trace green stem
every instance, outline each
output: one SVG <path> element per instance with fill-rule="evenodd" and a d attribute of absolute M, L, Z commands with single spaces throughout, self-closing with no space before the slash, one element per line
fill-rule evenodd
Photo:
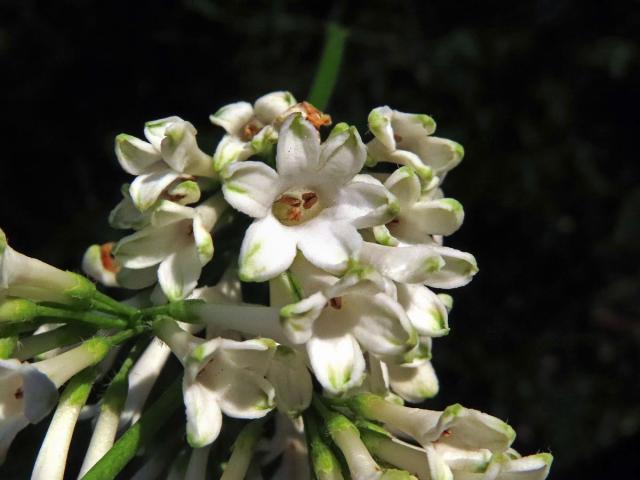
<path fill-rule="evenodd" d="M 106 338 L 112 346 L 116 346 L 133 337 L 150 329 L 151 327 L 147 325 L 137 325 L 137 326 L 121 331 L 113 335 Z"/>
<path fill-rule="evenodd" d="M 205 303 L 201 300 L 183 300 L 161 305 L 145 308 L 139 311 L 144 317 L 152 317 L 162 315 L 166 315 L 184 322 L 198 322 L 198 317 L 192 314 L 190 310 L 190 306 Z"/>
<path fill-rule="evenodd" d="M 250 420 L 248 424 L 244 426 L 234 443 L 232 454 L 220 480 L 232 480 L 245 478 L 247 470 L 255 449 L 255 445 L 262 435 L 267 416 L 262 418 Z"/>
<path fill-rule="evenodd" d="M 135 308 L 122 303 L 116 300 L 101 292 L 96 291 L 94 295 L 94 303 L 97 303 L 96 308 L 100 308 L 100 306 L 109 312 L 120 315 L 124 315 L 128 317 L 134 316 L 138 313 L 138 309 Z"/>
<path fill-rule="evenodd" d="M 57 308 L 48 306 L 38 305 L 37 308 L 37 312 L 38 316 L 44 316 L 59 319 L 63 322 L 73 321 L 74 320 L 97 326 L 101 328 L 124 328 L 128 326 L 128 322 L 119 318 L 103 315 L 96 314 L 91 312 L 82 312 Z"/>
<path fill-rule="evenodd" d="M 106 454 L 83 476 L 81 480 L 107 480 L 114 479 L 124 468 L 135 455 L 139 448 L 148 442 L 164 424 L 167 419 L 180 405 L 182 401 L 182 391 L 181 386 L 182 380 L 181 378 L 174 381 L 155 403 L 143 414 L 139 421 L 129 428 Z"/>
<path fill-rule="evenodd" d="M 348 33 L 347 29 L 334 23 L 330 23 L 327 28 L 324 46 L 320 62 L 307 100 L 320 110 L 326 109 L 333 92 L 337 79 Z"/>
<path fill-rule="evenodd" d="M 141 338 L 132 348 L 123 362 L 120 368 L 110 383 L 103 397 L 102 404 L 102 408 L 108 408 L 119 414 L 125 403 L 128 391 L 128 379 L 129 373 L 133 365 L 142 352 L 144 346 L 147 342 L 147 339 Z"/>
<path fill-rule="evenodd" d="M 74 344 L 79 342 L 95 331 L 93 328 L 82 325 L 69 325 L 60 327 L 54 329 L 40 334 L 28 336 L 22 339 L 18 345 L 14 353 L 14 357 L 23 361 L 57 348 Z"/>
<path fill-rule="evenodd" d="M 317 421 L 311 411 L 308 410 L 303 413 L 303 418 L 312 468 L 317 480 L 336 480 L 343 479 L 342 468 L 339 461 L 323 438 L 320 432 Z"/>

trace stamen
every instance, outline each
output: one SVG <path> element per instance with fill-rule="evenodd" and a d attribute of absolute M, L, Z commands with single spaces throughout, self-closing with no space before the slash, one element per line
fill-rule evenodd
<path fill-rule="evenodd" d="M 15 399 L 17 399 L 18 400 L 23 398 L 24 394 L 22 388 L 18 388 L 14 394 Z"/>
<path fill-rule="evenodd" d="M 307 192 L 302 195 L 303 202 L 304 200 L 303 207 L 304 209 L 308 209 L 312 207 L 316 204 L 318 200 L 318 196 L 315 193 L 311 192 Z"/>
<path fill-rule="evenodd" d="M 244 127 L 242 131 L 241 138 L 244 141 L 250 141 L 258 133 L 259 133 L 262 128 L 261 126 L 257 124 L 256 120 L 251 119 Z"/>
<path fill-rule="evenodd" d="M 402 142 L 403 138 L 403 137 L 397 134 L 394 134 L 394 138 L 396 142 Z"/>
<path fill-rule="evenodd" d="M 108 242 L 100 246 L 100 250 L 101 262 L 106 271 L 117 273 L 121 268 L 116 264 L 112 255 L 112 250 L 115 242 Z"/>
<path fill-rule="evenodd" d="M 342 297 L 333 297 L 335 298 L 331 298 L 329 301 L 330 306 L 338 310 L 342 308 Z"/>
<path fill-rule="evenodd" d="M 295 197 L 286 195 L 282 195 L 278 200 L 275 201 L 294 207 L 298 207 L 302 204 L 301 200 Z"/>
<path fill-rule="evenodd" d="M 316 129 L 320 129 L 321 126 L 326 126 L 331 124 L 332 122 L 330 115 L 324 113 L 308 102 L 305 101 L 301 104 L 306 113 L 306 118 Z"/>

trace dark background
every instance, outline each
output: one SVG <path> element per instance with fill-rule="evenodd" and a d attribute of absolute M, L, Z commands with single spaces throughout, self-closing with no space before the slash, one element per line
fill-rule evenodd
<path fill-rule="evenodd" d="M 435 341 L 434 363 L 441 379 L 441 394 L 427 405 L 437 408 L 457 401 L 507 419 L 519 431 L 515 447 L 524 454 L 550 450 L 556 457 L 551 479 L 631 478 L 640 444 L 640 292 L 640 168 L 638 164 L 640 48 L 634 35 L 640 30 L 640 1 L 595 2 L 563 0 L 458 2 L 370 1 L 362 6 L 329 2 L 256 2 L 191 0 L 168 2 L 0 1 L 0 131 L 2 160 L 0 222 L 15 248 L 65 268 L 76 269 L 87 244 L 119 238 L 107 225 L 107 212 L 120 199 L 119 185 L 130 178 L 120 169 L 113 153 L 113 137 L 122 131 L 141 137 L 144 121 L 176 114 L 196 124 L 201 142 L 210 152 L 221 134 L 206 119 L 220 106 L 239 99 L 252 100 L 271 90 L 287 89 L 303 100 L 311 83 L 327 19 L 339 20 L 351 30 L 345 61 L 329 111 L 337 120 L 355 123 L 364 133 L 368 111 L 379 104 L 435 116 L 439 135 L 462 142 L 468 154 L 446 180 L 446 194 L 462 201 L 467 215 L 463 228 L 447 244 L 476 254 L 481 271 L 470 285 L 455 292 L 450 337 Z M 46 425 L 23 431 L 11 452 L 10 463 L 31 465 Z"/>

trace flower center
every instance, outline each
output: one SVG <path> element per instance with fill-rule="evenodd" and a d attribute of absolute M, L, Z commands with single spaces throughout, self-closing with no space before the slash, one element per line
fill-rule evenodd
<path fill-rule="evenodd" d="M 317 216 L 322 209 L 321 203 L 316 192 L 303 188 L 301 189 L 292 189 L 282 194 L 272 205 L 272 211 L 274 215 L 283 225 L 292 226 L 301 224 Z"/>
<path fill-rule="evenodd" d="M 255 135 L 262 129 L 262 125 L 258 121 L 258 120 L 254 118 L 249 121 L 242 129 L 240 137 L 244 141 L 248 141 L 252 140 Z"/>

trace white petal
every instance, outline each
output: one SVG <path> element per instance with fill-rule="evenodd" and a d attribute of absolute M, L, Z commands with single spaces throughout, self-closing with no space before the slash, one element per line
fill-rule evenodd
<path fill-rule="evenodd" d="M 206 370 L 202 372 L 202 382 L 211 390 L 215 392 L 221 409 L 227 415 L 234 418 L 261 418 L 274 408 L 274 401 L 275 393 L 271 384 L 260 376 L 248 370 L 235 368 L 223 362 L 214 361 Z"/>
<path fill-rule="evenodd" d="M 264 163 L 251 161 L 230 164 L 224 171 L 223 193 L 226 200 L 235 209 L 252 217 L 257 218 L 265 217 L 272 207 L 278 193 L 279 183 L 278 173 Z"/>
<path fill-rule="evenodd" d="M 322 314 L 327 302 L 327 297 L 321 292 L 317 292 L 312 295 L 296 303 L 284 306 L 280 311 L 280 317 L 283 330 L 288 339 L 294 344 L 302 344 L 309 340 L 313 332 L 313 325 L 316 319 Z"/>
<path fill-rule="evenodd" d="M 388 365 L 388 371 L 390 384 L 393 391 L 405 400 L 414 403 L 420 403 L 427 399 L 434 397 L 439 392 L 439 383 L 431 362 L 426 361 L 417 366 Z"/>
<path fill-rule="evenodd" d="M 277 145 L 277 152 L 276 161 L 278 174 L 293 177 L 306 174 L 315 174 L 320 168 L 319 158 L 320 152 L 320 138 L 318 132 L 313 125 L 304 119 L 301 114 L 294 114 L 287 118 L 281 128 Z"/>
<path fill-rule="evenodd" d="M 417 154 L 425 164 L 431 167 L 436 175 L 440 175 L 452 169 L 460 163 L 464 155 L 464 150 L 461 145 L 451 140 L 435 137 L 426 137 L 408 145 L 409 149 Z"/>
<path fill-rule="evenodd" d="M 354 227 L 342 222 L 331 223 L 318 217 L 298 228 L 300 236 L 298 246 L 305 258 L 315 266 L 336 275 L 344 274 L 350 259 L 356 258 L 362 243 L 362 239 Z"/>
<path fill-rule="evenodd" d="M 348 126 L 347 124 L 342 123 L 335 126 L 327 139 L 322 145 L 320 151 L 320 169 L 319 174 L 339 184 L 343 184 L 352 179 L 362 168 L 366 159 L 366 150 L 364 145 L 356 128 Z"/>
<path fill-rule="evenodd" d="M 547 477 L 553 458 L 549 453 L 541 453 L 520 458 L 509 461 L 503 466 L 498 478 L 501 480 L 543 480 Z"/>
<path fill-rule="evenodd" d="M 424 447 L 427 455 L 427 461 L 430 473 L 432 479 L 439 480 L 454 480 L 454 476 L 450 468 L 446 464 L 440 455 L 438 454 L 433 446 L 428 445 Z"/>
<path fill-rule="evenodd" d="M 466 408 L 457 404 L 447 407 L 444 411 L 432 433 L 432 439 L 454 447 L 472 450 L 485 448 L 495 452 L 503 452 L 509 448 L 515 438 L 515 432 L 508 424 L 497 418 L 479 411 Z M 448 435 L 441 435 L 447 430 Z"/>
<path fill-rule="evenodd" d="M 444 261 L 432 246 L 423 245 L 404 247 L 389 247 L 368 242 L 364 242 L 362 247 L 361 256 L 362 261 L 371 265 L 384 275 L 397 282 L 406 283 L 422 283 L 433 275 L 433 272 L 440 270 L 444 265 Z"/>
<path fill-rule="evenodd" d="M 117 262 L 124 267 L 136 269 L 140 269 L 156 265 L 169 255 L 175 252 L 176 248 L 184 245 L 183 233 L 180 228 L 169 225 L 168 227 L 162 228 L 156 228 L 150 227 L 123 238 L 114 246 L 113 253 Z"/>
<path fill-rule="evenodd" d="M 428 235 L 450 235 L 459 229 L 464 219 L 464 211 L 462 205 L 454 199 L 450 198 L 444 198 L 430 201 L 422 201 L 414 203 L 407 211 L 403 211 L 400 219 L 400 223 L 406 223 L 406 228 L 413 229 L 416 233 L 421 234 L 426 237 Z"/>
<path fill-rule="evenodd" d="M 369 114 L 368 119 L 368 125 L 369 129 L 380 143 L 389 150 L 394 150 L 396 146 L 393 129 L 391 123 L 391 119 L 393 115 L 393 111 L 387 106 L 374 108 Z"/>
<path fill-rule="evenodd" d="M 331 209 L 329 214 L 334 220 L 347 222 L 359 229 L 384 224 L 392 219 L 398 211 L 399 206 L 397 200 L 383 186 L 360 181 L 353 181 L 340 189 L 336 201 L 336 205 Z"/>
<path fill-rule="evenodd" d="M 201 273 L 202 267 L 197 249 L 194 245 L 189 245 L 169 255 L 166 259 L 162 261 L 158 270 L 158 281 L 164 293 L 170 301 L 182 300 L 191 293 L 196 286 Z"/>
<path fill-rule="evenodd" d="M 210 177 L 214 176 L 212 158 L 204 153 L 197 145 L 196 136 L 197 131 L 191 123 L 182 121 L 184 122 L 175 122 L 171 124 L 166 128 L 165 135 L 161 143 L 161 151 L 164 161 L 173 169 L 179 172 L 183 172 L 191 175 L 206 176 Z"/>
<path fill-rule="evenodd" d="M 210 233 L 203 223 L 202 219 L 199 215 L 194 218 L 193 225 L 193 234 L 195 245 L 200 263 L 203 267 L 212 259 L 214 251 L 213 239 Z"/>
<path fill-rule="evenodd" d="M 147 139 L 154 147 L 157 151 L 161 151 L 161 142 L 165 135 L 166 128 L 174 122 L 180 122 L 184 121 L 180 117 L 174 116 L 173 116 L 148 122 L 145 125 L 144 134 Z"/>
<path fill-rule="evenodd" d="M 164 167 L 163 164 L 156 164 L 153 168 L 149 169 L 149 173 L 136 177 L 130 187 L 130 194 L 133 201 L 137 208 L 142 212 L 150 208 L 158 199 L 161 194 L 170 184 L 181 176 L 181 174 L 171 169 Z"/>
<path fill-rule="evenodd" d="M 125 171 L 133 175 L 139 175 L 145 173 L 153 164 L 162 160 L 160 153 L 149 143 L 135 137 L 125 134 L 119 134 L 115 140 L 115 152 L 120 164 Z"/>
<path fill-rule="evenodd" d="M 245 234 L 240 252 L 239 265 L 239 275 L 241 280 L 259 282 L 271 279 L 283 272 L 290 266 L 296 256 L 296 232 L 291 228 L 283 226 L 273 216 L 269 215 L 262 219 L 254 221 Z"/>
<path fill-rule="evenodd" d="M 442 288 L 447 289 L 460 287 L 465 285 L 471 281 L 473 277 L 478 271 L 477 263 L 473 255 L 451 248 L 435 245 L 431 248 L 445 261 L 444 265 L 441 269 L 432 271 L 424 281 L 426 285 L 437 288 Z"/>
<path fill-rule="evenodd" d="M 398 355 L 410 349 L 417 340 L 416 336 L 404 311 L 400 305 L 384 293 L 379 293 L 366 296 L 352 293 L 343 298 L 341 310 L 344 310 L 344 314 L 358 320 L 351 330 L 364 350 L 380 356 L 393 356 Z"/>
<path fill-rule="evenodd" d="M 123 198 L 113 209 L 109 215 L 109 223 L 113 228 L 120 229 L 141 229 L 149 223 L 149 211 L 143 213 L 137 208 L 133 202 L 129 192 L 130 186 L 129 184 L 124 184 L 121 189 Z"/>
<path fill-rule="evenodd" d="M 436 125 L 435 121 L 430 116 L 423 114 L 406 113 L 395 110 L 394 109 L 392 119 L 392 125 L 394 134 L 402 138 L 421 137 L 428 136 L 435 132 Z"/>
<path fill-rule="evenodd" d="M 267 378 L 275 388 L 275 397 L 278 410 L 286 414 L 294 416 L 305 410 L 310 405 L 313 388 L 311 377 L 307 368 L 301 356 L 297 351 L 285 346 L 278 346 L 274 357 L 269 367 Z"/>
<path fill-rule="evenodd" d="M 290 107 L 294 105 L 296 101 L 292 94 L 286 91 L 277 91 L 265 95 L 257 99 L 254 104 L 255 114 L 259 121 L 265 125 L 269 125 L 281 114 Z"/>
<path fill-rule="evenodd" d="M 353 336 L 327 318 L 327 321 L 317 322 L 314 330 L 314 334 L 306 344 L 310 361 L 315 377 L 325 389 L 333 393 L 341 393 L 355 386 L 359 385 L 362 381 L 365 368 L 365 361 L 359 345 Z"/>
<path fill-rule="evenodd" d="M 244 125 L 250 121 L 254 113 L 253 108 L 250 103 L 242 101 L 240 102 L 232 103 L 222 107 L 215 113 L 209 116 L 210 122 L 225 129 L 229 134 L 238 135 Z"/>
<path fill-rule="evenodd" d="M 412 324 L 419 334 L 434 337 L 439 337 L 445 335 L 449 332 L 448 321 L 448 313 L 445 306 L 438 296 L 426 287 L 419 285 L 415 285 L 400 283 L 397 287 L 398 301 L 404 308 Z"/>
<path fill-rule="evenodd" d="M 186 380 L 183 384 L 183 389 L 184 401 L 186 409 L 187 425 L 187 439 L 191 447 L 196 448 L 201 448 L 215 441 L 220 432 L 222 424 L 222 414 L 217 402 L 215 394 L 197 381 L 187 382 Z"/>
<path fill-rule="evenodd" d="M 217 145 L 213 158 L 213 166 L 215 171 L 220 172 L 229 164 L 236 161 L 244 161 L 255 153 L 250 142 L 244 141 L 233 135 L 225 135 Z"/>
<path fill-rule="evenodd" d="M 394 171 L 392 175 L 390 175 L 384 183 L 385 187 L 397 198 L 402 208 L 406 208 L 414 204 L 420 198 L 421 190 L 420 182 L 415 172 L 411 167 L 404 166 Z"/>

